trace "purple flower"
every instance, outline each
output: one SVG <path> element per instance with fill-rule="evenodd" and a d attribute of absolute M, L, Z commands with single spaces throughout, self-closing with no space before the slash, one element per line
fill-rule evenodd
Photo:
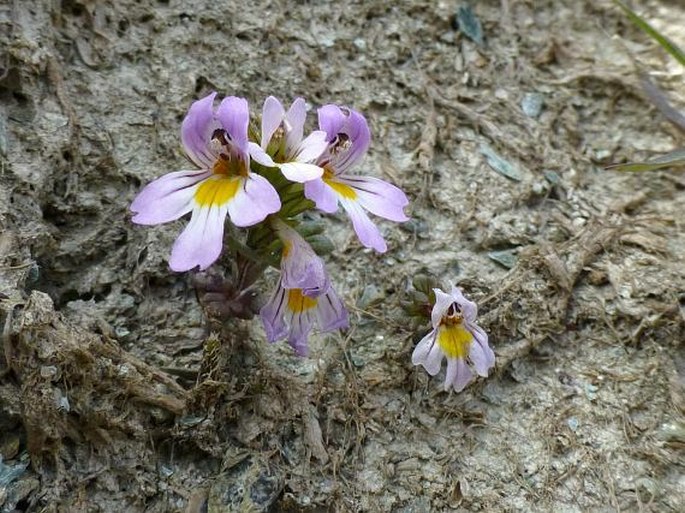
<path fill-rule="evenodd" d="M 434 376 L 440 371 L 443 358 L 447 358 L 446 380 L 444 385 L 446 392 L 452 386 L 456 392 L 462 391 L 472 380 L 474 376 L 471 366 L 481 377 L 487 377 L 489 369 L 494 366 L 496 356 L 488 344 L 488 335 L 476 324 L 477 308 L 476 304 L 466 299 L 459 288 L 453 287 L 449 295 L 438 289 L 434 289 L 436 302 L 432 310 L 432 322 L 433 330 L 418 343 L 412 355 L 412 364 L 422 365 L 430 375 Z"/>
<path fill-rule="evenodd" d="M 348 327 L 348 314 L 342 302 L 330 284 L 328 290 L 317 297 L 311 297 L 304 294 L 302 290 L 297 288 L 285 289 L 280 279 L 276 290 L 271 298 L 260 310 L 260 314 L 269 342 L 275 342 L 285 337 L 298 355 L 306 356 L 308 352 L 307 337 L 316 322 L 322 332 L 327 332 Z"/>
<path fill-rule="evenodd" d="M 272 223 L 276 233 L 283 243 L 283 251 L 281 260 L 282 286 L 286 289 L 301 289 L 306 296 L 317 297 L 330 289 L 330 281 L 325 270 L 324 262 L 298 232 L 279 219 L 274 219 Z"/>
<path fill-rule="evenodd" d="M 261 148 L 266 151 L 275 134 L 278 134 L 283 139 L 274 156 L 276 161 L 273 165 L 279 167 L 284 176 L 291 181 L 301 183 L 320 178 L 324 169 L 312 163 L 327 149 L 326 133 L 322 131 L 314 131 L 303 140 L 304 128 L 306 116 L 306 105 L 304 99 L 298 97 L 287 112 L 279 100 L 271 95 L 264 101 L 262 119 Z"/>
<path fill-rule="evenodd" d="M 251 226 L 264 220 L 266 216 L 279 210 L 281 205 L 277 192 L 265 178 L 250 171 L 250 158 L 265 165 L 273 165 L 269 156 L 255 143 L 248 141 L 249 114 L 247 100 L 236 97 L 224 97 L 215 113 L 213 106 L 216 92 L 192 104 L 182 124 L 181 137 L 186 154 L 198 170 L 186 170 L 166 174 L 147 185 L 134 200 L 130 208 L 134 214 L 133 223 L 151 225 L 173 221 L 192 211 L 190 222 L 174 243 L 169 264 L 173 271 L 186 271 L 198 266 L 204 270 L 218 259 L 222 249 L 225 215 L 238 227 Z"/>
<path fill-rule="evenodd" d="M 403 210 L 408 204 L 407 196 L 397 187 L 374 177 L 352 175 L 348 173 L 363 157 L 370 145 L 370 132 L 365 118 L 357 111 L 332 105 L 325 105 L 318 110 L 319 127 L 327 133 L 328 149 L 317 159 L 317 164 L 324 169 L 322 178 L 306 182 L 304 190 L 307 198 L 315 202 L 317 208 L 328 213 L 336 212 L 339 202 L 350 217 L 357 235 L 364 246 L 383 252 L 387 251 L 387 245 L 375 224 L 369 218 L 366 211 L 389 220 L 400 222 L 408 220 Z"/>

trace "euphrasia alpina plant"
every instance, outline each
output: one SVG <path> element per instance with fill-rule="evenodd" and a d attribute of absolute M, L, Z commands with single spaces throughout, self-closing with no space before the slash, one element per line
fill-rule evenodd
<path fill-rule="evenodd" d="M 386 242 L 368 213 L 396 222 L 406 221 L 407 197 L 400 189 L 380 179 L 353 173 L 370 146 L 370 131 L 365 117 L 355 110 L 330 104 L 318 109 L 318 129 L 304 137 L 307 108 L 303 98 L 297 98 L 287 111 L 278 99 L 269 96 L 263 104 L 260 130 L 251 122 L 248 101 L 229 95 L 216 106 L 214 92 L 192 104 L 182 124 L 181 137 L 184 150 L 193 168 L 169 173 L 151 182 L 140 192 L 131 205 L 134 224 L 153 225 L 172 221 L 191 213 L 190 220 L 172 247 L 169 265 L 173 271 L 205 270 L 219 259 L 226 246 L 231 251 L 232 285 L 221 290 L 229 291 L 235 303 L 223 312 L 238 317 L 251 317 L 250 309 L 240 303 L 251 296 L 247 293 L 268 266 L 280 269 L 280 277 L 269 299 L 259 311 L 269 342 L 286 339 L 298 354 L 305 355 L 308 349 L 307 338 L 315 324 L 323 333 L 349 326 L 347 310 L 334 288 L 323 261 L 315 250 L 326 245 L 318 228 L 303 221 L 302 214 L 313 209 L 332 214 L 341 206 L 347 213 L 362 244 L 381 253 L 387 250 Z"/>
<path fill-rule="evenodd" d="M 464 297 L 461 289 L 452 285 L 449 292 L 443 291 L 434 279 L 425 275 L 417 275 L 413 281 L 408 300 L 403 303 L 405 311 L 422 322 L 429 318 L 432 328 L 420 341 L 415 348 L 412 355 L 412 363 L 417 366 L 422 366 L 433 377 L 441 371 L 443 359 L 447 360 L 444 386 L 445 392 L 451 388 L 458 392 L 462 391 L 475 378 L 475 374 L 485 378 L 495 363 L 495 355 L 488 342 L 488 335 L 477 323 L 477 305 Z"/>

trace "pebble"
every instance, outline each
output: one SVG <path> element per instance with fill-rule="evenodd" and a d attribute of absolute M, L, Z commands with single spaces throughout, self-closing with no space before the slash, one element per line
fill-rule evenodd
<path fill-rule="evenodd" d="M 532 118 L 537 118 L 541 113 L 544 103 L 544 98 L 542 94 L 534 92 L 530 93 L 526 93 L 523 97 L 521 101 L 521 107 L 525 115 Z"/>

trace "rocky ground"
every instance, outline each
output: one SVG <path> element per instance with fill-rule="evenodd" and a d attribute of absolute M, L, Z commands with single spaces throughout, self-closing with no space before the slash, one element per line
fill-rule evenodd
<path fill-rule="evenodd" d="M 665 121 L 643 93 L 635 67 L 650 71 L 676 107 L 685 109 L 684 70 L 639 31 L 611 1 L 491 0 L 472 3 L 484 38 L 456 22 L 460 2 L 358 2 L 17 0 L 0 5 L 0 327 L 0 511 L 82 512 L 365 511 L 513 511 L 522 512 L 685 511 L 685 378 L 684 327 L 685 179 L 678 169 L 633 174 L 604 170 L 607 164 L 644 158 L 683 146 L 683 135 Z M 350 105 L 368 115 L 374 140 L 363 171 L 396 183 L 412 198 L 409 224 L 380 223 L 391 249 L 382 256 L 361 248 L 344 214 L 326 221 L 336 248 L 326 261 L 351 312 L 352 328 L 340 336 L 314 336 L 310 358 L 298 359 L 287 345 L 267 345 L 259 320 L 222 323 L 208 320 L 198 303 L 190 274 L 172 274 L 166 266 L 170 247 L 183 222 L 156 227 L 133 226 L 127 206 L 145 182 L 184 165 L 178 128 L 191 102 L 211 90 L 247 97 L 256 111 L 269 93 L 289 102 L 300 94 L 315 108 L 329 102 Z M 410 364 L 411 350 L 428 327 L 411 324 L 399 307 L 412 276 L 425 271 L 459 284 L 478 306 L 498 357 L 496 373 L 459 394 L 442 392 L 441 376 L 432 378 Z M 632 5 L 683 47 L 685 8 L 678 0 L 639 0 Z M 274 275 L 266 275 L 263 290 L 273 285 Z"/>

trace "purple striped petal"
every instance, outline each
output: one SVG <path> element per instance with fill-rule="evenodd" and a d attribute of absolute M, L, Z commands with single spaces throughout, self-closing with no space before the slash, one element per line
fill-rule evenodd
<path fill-rule="evenodd" d="M 344 174 L 362 159 L 370 144 L 370 132 L 365 117 L 358 112 L 347 108 L 343 109 L 335 105 L 325 105 L 319 109 L 319 127 L 326 132 L 328 142 L 335 144 L 339 137 L 339 134 L 343 134 L 347 137 L 349 146 L 345 149 L 341 147 L 337 148 L 333 147 L 321 158 L 327 161 L 330 168 L 338 175 Z"/>
<path fill-rule="evenodd" d="M 199 266 L 203 271 L 217 260 L 222 250 L 224 226 L 226 211 L 226 206 L 212 206 L 208 207 L 195 208 L 189 223 L 174 243 L 169 264 L 172 270 L 180 272 L 189 270 Z"/>
<path fill-rule="evenodd" d="M 130 210 L 135 214 L 131 221 L 138 224 L 151 225 L 165 223 L 179 218 L 193 209 L 193 197 L 198 183 L 212 174 L 207 171 L 180 171 L 166 174 L 147 185 L 136 197 L 130 206 Z"/>
<path fill-rule="evenodd" d="M 288 332 L 288 328 L 284 320 L 284 317 L 287 305 L 287 301 L 286 292 L 279 281 L 277 287 L 269 301 L 260 309 L 260 316 L 264 326 L 268 341 L 272 343 L 284 338 Z"/>
<path fill-rule="evenodd" d="M 326 132 L 328 142 L 334 140 L 341 131 L 346 119 L 345 115 L 337 105 L 327 104 L 317 110 L 318 120 L 320 129 Z"/>
<path fill-rule="evenodd" d="M 429 352 L 426 358 L 426 363 L 425 361 L 424 367 L 429 374 L 433 375 L 437 374 L 440 370 L 445 355 L 438 343 L 434 343 Z"/>
<path fill-rule="evenodd" d="M 362 159 L 369 147 L 371 138 L 369 128 L 365 117 L 355 110 L 349 109 L 349 115 L 344 130 L 347 134 L 352 144 L 350 148 L 336 165 L 336 169 L 341 172 L 345 172 L 357 164 Z"/>
<path fill-rule="evenodd" d="M 337 180 L 353 188 L 357 194 L 359 203 L 367 210 L 371 213 L 392 221 L 403 222 L 409 219 L 405 214 L 403 210 L 409 203 L 407 198 L 403 191 L 393 185 L 377 178 L 361 176 L 345 176 L 337 178 Z"/>
<path fill-rule="evenodd" d="M 242 154 L 247 155 L 248 151 L 248 137 L 249 111 L 247 99 L 231 96 L 223 99 L 217 111 L 216 116 L 229 137 L 231 142 Z"/>
<path fill-rule="evenodd" d="M 474 342 L 472 345 L 471 355 L 470 356 L 474 366 L 480 375 L 487 376 L 489 369 L 495 365 L 495 356 L 494 351 L 490 347 L 488 341 L 488 336 L 480 326 L 476 325 L 470 325 L 469 328 L 474 337 Z M 475 346 L 478 346 L 480 354 L 477 354 L 474 359 L 473 352 Z"/>
<path fill-rule="evenodd" d="M 460 288 L 453 286 L 451 292 L 454 301 L 459 305 L 463 315 L 466 320 L 471 323 L 475 322 L 477 315 L 477 304 L 465 298 Z"/>
<path fill-rule="evenodd" d="M 435 294 L 436 300 L 432 310 L 431 317 L 432 324 L 434 328 L 437 328 L 440 324 L 443 318 L 454 301 L 454 298 L 450 295 L 435 287 L 433 290 Z"/>
<path fill-rule="evenodd" d="M 440 370 L 443 356 L 439 348 L 436 343 L 437 330 L 431 330 L 417 345 L 412 354 L 412 361 L 413 365 L 422 365 L 430 375 L 435 376 Z"/>
<path fill-rule="evenodd" d="M 331 187 L 324 183 L 323 179 L 316 179 L 311 181 L 307 181 L 304 185 L 304 193 L 306 198 L 314 202 L 318 209 L 326 213 L 333 213 L 337 211 L 338 207 L 338 197 Z"/>
<path fill-rule="evenodd" d="M 236 194 L 228 204 L 228 214 L 233 224 L 239 227 L 245 227 L 254 225 L 264 220 L 268 215 L 279 211 L 281 207 L 281 203 L 278 194 L 269 181 L 265 178 L 255 173 L 249 173 L 247 178 L 242 179 L 242 183 Z"/>
<path fill-rule="evenodd" d="M 489 368 L 488 363 L 488 359 L 484 351 L 482 346 L 476 342 L 472 342 L 470 347 L 469 358 L 473 366 L 476 371 L 480 376 L 487 377 Z"/>
<path fill-rule="evenodd" d="M 189 158 L 200 168 L 211 168 L 216 158 L 210 147 L 210 140 L 213 132 L 217 125 L 214 119 L 213 103 L 217 93 L 213 92 L 204 98 L 192 103 L 187 114 L 182 123 L 181 130 L 181 137 L 184 149 Z"/>
<path fill-rule="evenodd" d="M 460 392 L 472 381 L 475 376 L 464 360 L 460 359 L 448 359 L 448 363 L 446 375 L 445 387 L 445 391 L 449 390 L 450 386 L 454 387 L 455 392 Z"/>
<path fill-rule="evenodd" d="M 357 201 L 339 198 L 340 203 L 347 212 L 353 224 L 354 229 L 361 243 L 366 247 L 372 248 L 381 253 L 387 252 L 387 245 L 378 228 L 369 218 Z"/>
<path fill-rule="evenodd" d="M 318 298 L 316 313 L 319 327 L 322 332 L 329 332 L 338 329 L 345 329 L 349 326 L 347 310 L 332 286 L 329 286 L 328 291 Z"/>
<path fill-rule="evenodd" d="M 281 221 L 277 219 L 276 233 L 284 244 L 283 256 L 281 260 L 282 280 L 282 286 L 286 289 L 302 289 L 303 293 L 310 297 L 316 297 L 327 291 L 330 287 L 330 282 L 323 261 L 297 231 Z"/>

